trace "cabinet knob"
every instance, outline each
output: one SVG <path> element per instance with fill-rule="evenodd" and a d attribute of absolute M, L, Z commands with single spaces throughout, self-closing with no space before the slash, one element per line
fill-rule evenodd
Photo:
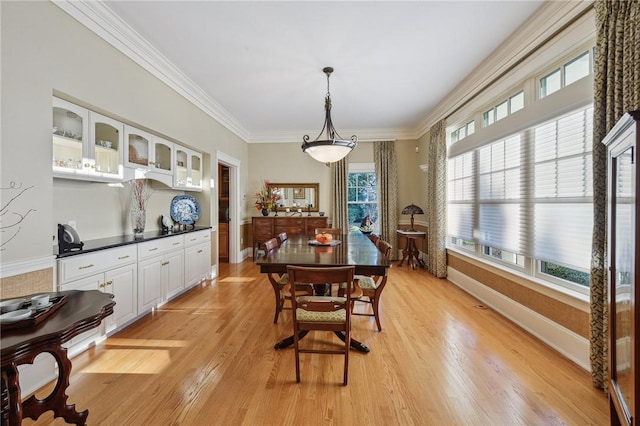
<path fill-rule="evenodd" d="M 108 280 L 105 284 L 105 286 L 111 285 L 113 284 L 113 280 Z"/>
<path fill-rule="evenodd" d="M 171 262 L 167 261 L 165 262 L 164 263 L 163 261 L 162 266 L 165 266 L 169 264 Z"/>
<path fill-rule="evenodd" d="M 95 266 L 94 264 L 90 264 L 88 265 L 82 266 L 77 269 L 83 270 L 81 269 L 86 269 L 91 268 Z"/>
<path fill-rule="evenodd" d="M 124 255 L 126 256 L 122 256 L 118 257 L 118 260 L 121 260 L 126 259 L 130 257 L 129 255 Z"/>

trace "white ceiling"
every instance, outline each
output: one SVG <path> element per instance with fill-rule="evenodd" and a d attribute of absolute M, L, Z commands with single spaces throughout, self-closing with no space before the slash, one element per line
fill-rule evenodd
<path fill-rule="evenodd" d="M 315 139 L 323 124 L 326 81 L 322 68 L 330 65 L 336 69 L 331 77 L 332 118 L 337 131 L 346 138 L 356 133 L 360 139 L 376 139 L 382 135 L 414 133 L 431 110 L 514 31 L 542 5 L 542 1 L 501 1 L 256 1 L 106 1 L 102 2 L 129 25 L 222 108 L 242 130 L 246 141 L 253 142 L 270 140 L 301 141 L 305 132 Z"/>

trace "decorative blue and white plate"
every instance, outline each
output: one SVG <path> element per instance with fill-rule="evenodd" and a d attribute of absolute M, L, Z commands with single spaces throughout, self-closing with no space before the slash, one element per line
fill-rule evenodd
<path fill-rule="evenodd" d="M 201 212 L 201 207 L 199 201 L 191 195 L 180 195 L 173 198 L 170 209 L 170 215 L 175 222 L 184 225 L 190 225 L 195 223 L 199 219 Z"/>

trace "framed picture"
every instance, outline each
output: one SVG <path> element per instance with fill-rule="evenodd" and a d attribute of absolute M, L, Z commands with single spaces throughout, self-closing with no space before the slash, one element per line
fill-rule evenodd
<path fill-rule="evenodd" d="M 296 199 L 304 199 L 306 198 L 305 193 L 305 188 L 297 187 L 295 188 L 293 188 L 293 198 Z"/>

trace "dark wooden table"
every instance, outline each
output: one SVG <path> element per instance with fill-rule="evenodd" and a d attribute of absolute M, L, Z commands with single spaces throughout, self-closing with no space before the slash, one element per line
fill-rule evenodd
<path fill-rule="evenodd" d="M 413 269 L 417 267 L 422 267 L 422 264 L 419 260 L 419 251 L 417 248 L 415 243 L 417 239 L 426 239 L 426 232 L 420 231 L 401 230 L 397 230 L 397 236 L 406 238 L 406 244 L 403 250 L 403 255 L 402 259 L 398 264 L 399 268 L 407 258 L 407 265 Z"/>
<path fill-rule="evenodd" d="M 66 401 L 68 397 L 65 392 L 69 385 L 71 363 L 62 344 L 82 333 L 98 326 L 104 318 L 113 313 L 113 295 L 95 290 L 87 291 L 72 290 L 50 293 L 52 297 L 65 295 L 67 302 L 36 326 L 3 331 L 0 340 L 0 350 L 2 382 L 2 425 L 20 425 L 23 418 L 37 419 L 44 411 L 53 410 L 55 417 L 62 417 L 67 423 L 86 424 L 88 409 L 78 413 L 75 409 L 75 405 L 68 405 Z M 50 395 L 41 400 L 33 396 L 21 403 L 21 391 L 19 381 L 18 364 L 32 364 L 37 355 L 44 352 L 51 354 L 58 364 L 58 378 L 56 386 Z"/>
<path fill-rule="evenodd" d="M 342 243 L 334 246 L 317 246 L 309 244 L 309 240 L 314 240 L 314 236 L 304 235 L 293 236 L 287 240 L 277 249 L 273 250 L 258 258 L 255 262 L 260 268 L 260 273 L 273 274 L 281 274 L 286 273 L 287 265 L 319 267 L 346 266 L 355 265 L 355 274 L 385 276 L 391 263 L 375 246 L 368 237 L 358 231 L 336 237 Z M 368 347 L 352 338 L 351 343 L 351 348 L 366 353 L 370 351 Z M 275 345 L 276 350 L 293 344 L 293 335 L 282 340 Z M 280 301 L 279 286 L 272 283 L 276 299 Z"/>

